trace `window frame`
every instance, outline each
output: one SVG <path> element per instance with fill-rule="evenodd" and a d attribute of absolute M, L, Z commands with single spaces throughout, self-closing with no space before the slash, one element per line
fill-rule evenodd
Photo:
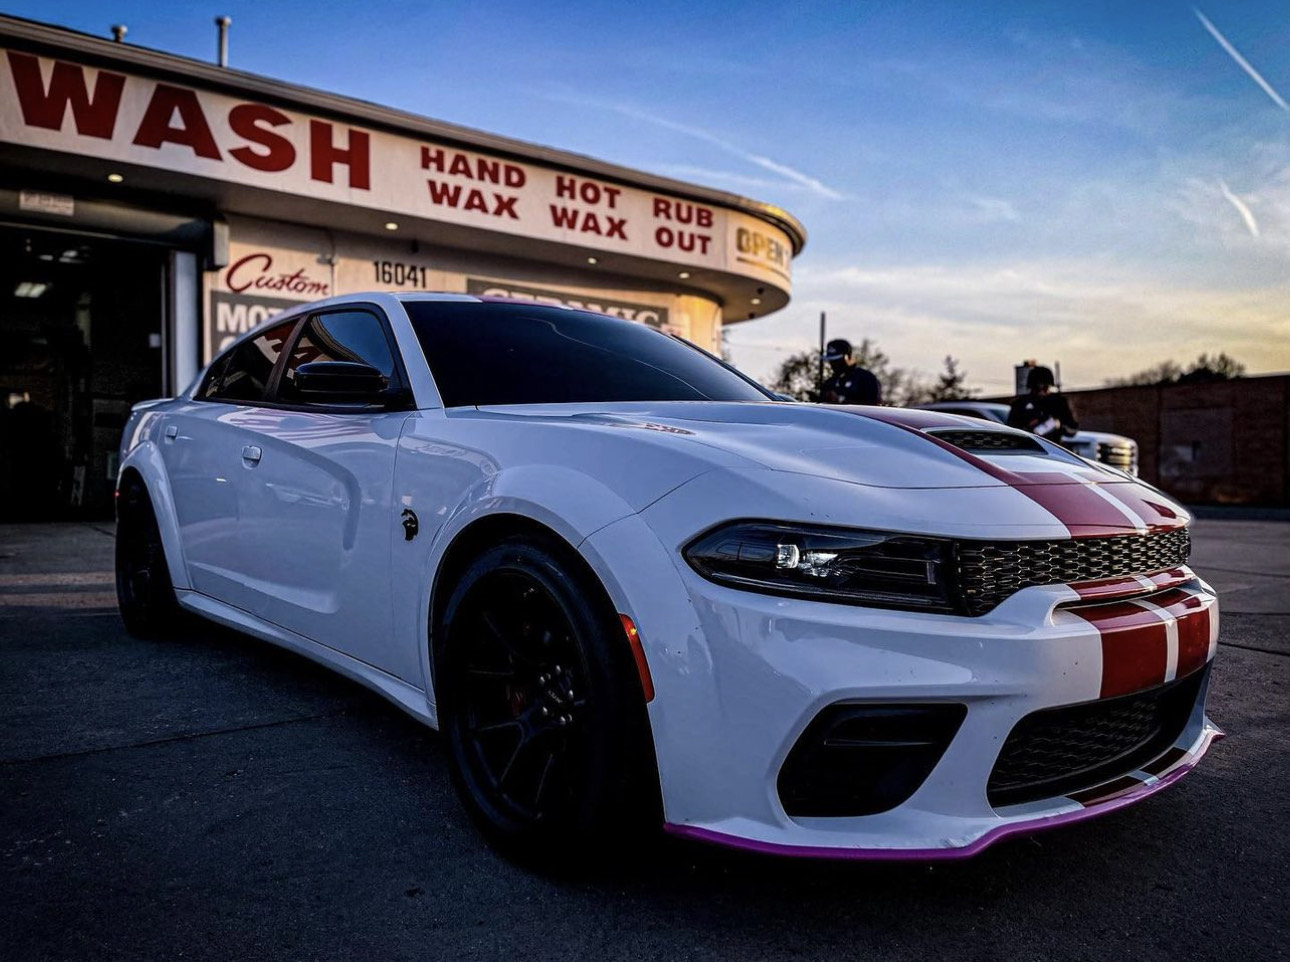
<path fill-rule="evenodd" d="M 323 309 L 303 311 L 294 317 L 283 318 L 280 323 L 294 322 L 266 383 L 264 398 L 254 401 L 199 396 L 202 389 L 240 345 L 275 326 L 276 318 L 250 332 L 231 345 L 212 362 L 193 397 L 196 401 L 281 410 L 307 411 L 317 413 L 375 415 L 416 409 L 416 403 L 404 361 L 388 317 L 378 305 L 363 300 L 346 304 L 329 305 Z M 279 389 L 286 365 L 309 321 L 314 318 L 334 314 L 355 312 L 369 313 L 377 320 L 393 359 L 391 386 L 404 393 L 405 403 L 378 407 L 370 405 L 360 407 L 350 404 L 327 404 L 280 400 Z"/>
<path fill-rule="evenodd" d="M 216 403 L 247 407 L 267 406 L 267 401 L 275 387 L 277 377 L 287 351 L 287 345 L 294 345 L 304 316 L 298 316 L 279 319 L 275 317 L 254 329 L 234 342 L 212 361 L 191 399 L 203 403 Z M 244 344 L 262 335 L 275 327 L 290 323 L 294 324 L 283 342 L 283 347 L 274 363 L 265 384 L 265 397 L 258 400 L 238 399 L 219 396 L 204 396 L 205 390 L 214 379 L 222 376 L 233 354 Z"/>

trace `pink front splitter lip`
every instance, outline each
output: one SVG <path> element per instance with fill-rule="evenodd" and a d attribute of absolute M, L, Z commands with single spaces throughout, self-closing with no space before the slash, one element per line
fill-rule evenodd
<path fill-rule="evenodd" d="M 1220 729 L 1208 723 L 1199 743 L 1189 759 L 1156 781 L 1082 810 L 1009 823 L 993 828 L 966 846 L 926 849 L 872 849 L 790 845 L 739 837 L 700 827 L 669 823 L 664 824 L 664 831 L 677 837 L 748 851 L 785 857 L 837 860 L 878 861 L 932 861 L 965 859 L 975 856 L 996 842 L 1015 835 L 1029 835 L 1039 831 L 1087 820 L 1133 804 L 1169 786 L 1192 770 L 1213 742 L 1226 737 Z"/>

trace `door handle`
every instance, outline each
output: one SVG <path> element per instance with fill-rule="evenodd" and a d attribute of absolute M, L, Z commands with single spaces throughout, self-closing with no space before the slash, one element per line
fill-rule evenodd
<path fill-rule="evenodd" d="M 164 434 L 166 441 L 173 441 L 177 439 L 178 433 L 178 428 L 174 425 L 168 425 L 165 429 Z"/>
<path fill-rule="evenodd" d="M 244 461 L 253 464 L 257 464 L 261 459 L 262 455 L 262 451 L 260 447 L 255 445 L 245 445 L 242 450 L 241 456 Z"/>

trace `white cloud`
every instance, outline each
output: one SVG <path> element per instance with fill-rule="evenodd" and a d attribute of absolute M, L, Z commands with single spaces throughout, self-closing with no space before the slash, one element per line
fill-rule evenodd
<path fill-rule="evenodd" d="M 1251 235 L 1257 239 L 1260 235 L 1258 223 L 1250 209 L 1243 200 L 1232 192 L 1224 181 L 1220 181 L 1219 186 L 1223 196 L 1239 213 Z"/>

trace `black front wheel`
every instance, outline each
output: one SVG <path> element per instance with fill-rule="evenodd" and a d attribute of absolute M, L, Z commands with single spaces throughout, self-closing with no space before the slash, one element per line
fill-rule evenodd
<path fill-rule="evenodd" d="M 117 495 L 117 526 L 115 546 L 115 580 L 119 611 L 129 633 L 141 638 L 157 638 L 176 628 L 182 613 L 176 600 L 159 529 L 148 491 L 140 480 L 131 477 L 122 483 Z"/>
<path fill-rule="evenodd" d="M 617 617 L 598 583 L 558 545 L 540 538 L 507 540 L 479 554 L 453 586 L 436 634 L 435 671 L 438 709 L 456 783 L 473 817 L 496 842 L 524 851 L 557 848 L 575 858 L 610 840 L 638 838 L 658 819 L 658 782 L 641 685 Z"/>

